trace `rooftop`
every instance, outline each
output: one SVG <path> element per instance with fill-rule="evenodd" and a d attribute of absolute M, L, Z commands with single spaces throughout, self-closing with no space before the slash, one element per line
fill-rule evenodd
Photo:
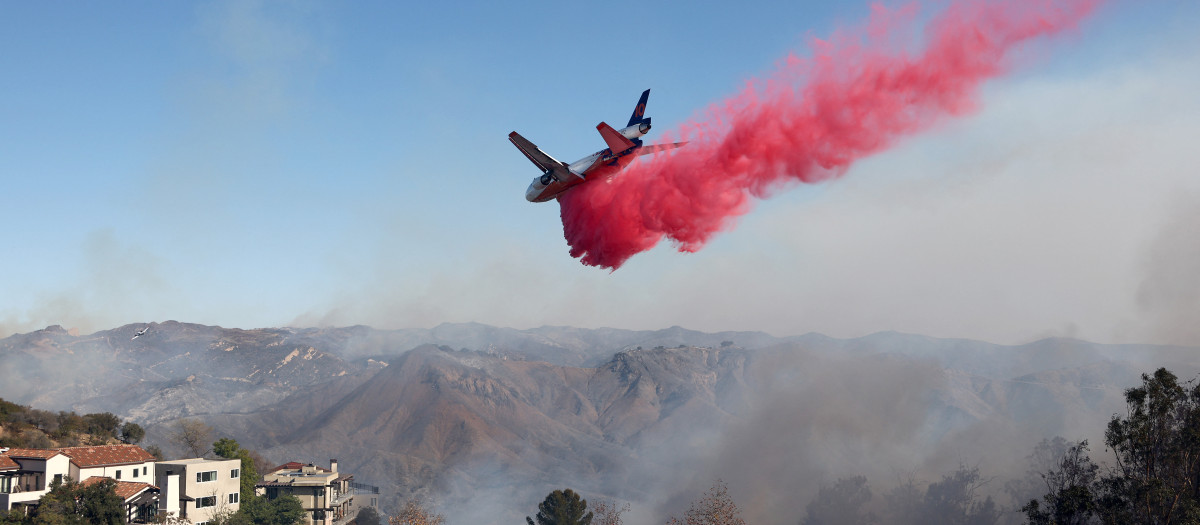
<path fill-rule="evenodd" d="M 72 463 L 81 468 L 132 464 L 157 461 L 155 457 L 137 445 L 103 445 L 101 446 L 75 447 L 61 448 L 57 450 L 70 458 Z"/>
<path fill-rule="evenodd" d="M 222 458 L 218 459 L 200 458 L 185 458 L 187 459 L 182 459 L 166 461 L 159 461 L 158 464 L 163 465 L 181 465 L 200 464 L 233 461 L 241 461 L 238 459 L 230 459 Z"/>
<path fill-rule="evenodd" d="M 17 448 L 11 448 L 3 455 L 13 458 L 19 458 L 48 459 L 61 453 L 56 449 L 39 449 Z"/>
<path fill-rule="evenodd" d="M 277 472 L 283 470 L 301 470 L 306 467 L 313 467 L 319 471 L 332 472 L 331 470 L 311 464 L 305 464 L 297 462 L 290 462 L 282 465 L 278 466 L 271 470 L 271 473 Z"/>
<path fill-rule="evenodd" d="M 141 482 L 137 482 L 117 481 L 107 477 L 92 477 L 81 482 L 81 486 L 88 486 L 107 481 L 115 481 L 115 493 L 125 501 L 148 489 L 159 491 L 156 486 Z"/>

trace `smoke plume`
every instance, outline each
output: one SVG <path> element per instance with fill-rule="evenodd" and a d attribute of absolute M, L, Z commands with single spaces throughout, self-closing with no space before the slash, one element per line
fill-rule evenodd
<path fill-rule="evenodd" d="M 893 11 L 876 5 L 865 27 L 836 33 L 830 40 L 813 40 L 812 58 L 787 57 L 766 80 L 751 80 L 741 92 L 710 108 L 705 116 L 682 126 L 672 139 L 690 142 L 677 153 L 645 157 L 605 183 L 584 184 L 562 195 L 560 212 L 571 255 L 585 264 L 615 269 L 635 254 L 653 248 L 665 235 L 683 252 L 696 252 L 717 232 L 731 227 L 732 219 L 749 211 L 754 199 L 763 199 L 785 186 L 824 181 L 844 174 L 854 161 L 892 146 L 899 138 L 927 129 L 945 117 L 971 112 L 981 82 L 1004 73 L 1007 59 L 1019 44 L 1072 27 L 1092 10 L 1098 0 L 1012 0 L 999 2 L 969 1 L 952 4 L 923 27 L 924 39 L 915 39 L 917 11 L 910 7 Z M 912 42 L 925 41 L 922 49 L 913 49 Z"/>

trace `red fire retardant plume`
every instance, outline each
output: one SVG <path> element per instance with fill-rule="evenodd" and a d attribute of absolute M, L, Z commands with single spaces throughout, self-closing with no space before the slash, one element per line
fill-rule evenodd
<path fill-rule="evenodd" d="M 685 125 L 669 140 L 688 140 L 689 144 L 673 153 L 643 157 L 612 179 L 585 183 L 561 195 L 561 216 L 571 255 L 588 265 L 616 269 L 635 254 L 652 248 L 665 236 L 683 252 L 697 251 L 717 232 L 731 226 L 732 219 L 750 210 L 752 202 L 791 184 L 817 182 L 843 175 L 854 161 L 892 146 L 901 138 L 928 128 L 940 119 L 972 111 L 981 82 L 1004 73 L 1006 58 L 1021 42 L 1069 29 L 1092 10 L 1098 0 L 1012 0 L 991 2 L 972 0 L 955 3 L 928 22 L 922 31 L 915 28 L 916 8 L 889 10 L 876 5 L 866 27 L 839 33 L 827 41 L 814 40 L 811 59 L 788 57 L 766 81 L 752 81 L 743 91 L 710 109 L 704 118 Z"/>

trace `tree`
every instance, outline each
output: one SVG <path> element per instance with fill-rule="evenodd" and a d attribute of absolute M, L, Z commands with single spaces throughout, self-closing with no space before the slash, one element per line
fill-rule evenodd
<path fill-rule="evenodd" d="M 1125 418 L 1114 416 L 1105 433 L 1105 443 L 1114 453 L 1116 466 L 1112 474 L 1102 477 L 1098 510 L 1104 520 L 1117 522 L 1160 523 L 1200 522 L 1200 504 L 1197 500 L 1200 476 L 1200 384 L 1186 388 L 1179 384 L 1176 376 L 1162 367 L 1151 376 L 1142 374 L 1143 386 L 1126 390 L 1127 414 Z"/>
<path fill-rule="evenodd" d="M 156 460 L 161 462 L 165 460 L 165 456 L 159 446 L 154 444 L 145 447 L 145 450 L 150 454 L 156 458 Z"/>
<path fill-rule="evenodd" d="M 745 525 L 744 521 L 740 516 L 740 511 L 729 495 L 727 488 L 723 481 L 718 479 L 710 489 L 698 500 L 692 503 L 683 520 L 672 517 L 668 520 L 668 525 Z"/>
<path fill-rule="evenodd" d="M 381 517 L 376 509 L 373 507 L 367 506 L 369 507 L 364 507 L 356 514 L 355 521 L 356 525 L 382 525 Z"/>
<path fill-rule="evenodd" d="M 964 466 L 959 467 L 954 473 L 944 476 L 940 482 L 931 483 L 927 489 L 923 504 L 922 523 L 994 524 L 1000 520 L 1000 512 L 990 496 L 979 502 L 976 497 L 976 492 L 987 480 L 981 480 L 978 467 L 969 467 Z"/>
<path fill-rule="evenodd" d="M 972 525 L 989 525 L 997 523 L 1001 517 L 1001 510 L 990 496 L 980 500 L 976 492 L 989 480 L 982 479 L 977 467 L 961 466 L 951 474 L 944 475 L 940 481 L 931 483 L 922 489 L 916 480 L 911 478 L 902 481 L 884 496 L 887 505 L 883 510 L 882 522 L 892 524 L 917 524 L 938 523 Z"/>
<path fill-rule="evenodd" d="M 56 431 L 59 426 L 59 421 L 57 415 L 48 411 L 36 409 L 25 410 L 23 416 L 24 420 L 42 432 L 49 433 Z"/>
<path fill-rule="evenodd" d="M 124 501 L 115 492 L 116 481 L 107 478 L 84 486 L 68 477 L 65 482 L 55 480 L 51 485 L 50 491 L 40 499 L 39 504 L 30 515 L 31 523 L 39 525 L 123 525 L 125 518 Z"/>
<path fill-rule="evenodd" d="M 801 522 L 805 525 L 833 525 L 838 524 L 853 525 L 878 523 L 877 517 L 871 512 L 862 509 L 872 499 L 872 493 L 868 486 L 866 477 L 862 476 L 840 479 L 832 486 L 821 486 L 816 498 L 806 506 L 807 517 Z"/>
<path fill-rule="evenodd" d="M 145 430 L 138 424 L 131 422 L 126 422 L 120 427 L 119 434 L 122 441 L 129 444 L 135 444 L 141 441 L 145 435 Z"/>
<path fill-rule="evenodd" d="M 1058 465 L 1041 476 L 1048 491 L 1041 501 L 1031 499 L 1021 510 L 1032 525 L 1085 525 L 1094 521 L 1096 506 L 1094 492 L 1097 480 L 1099 467 L 1087 456 L 1088 444 L 1085 440 L 1077 444 L 1070 444 L 1058 461 Z"/>
<path fill-rule="evenodd" d="M 291 495 L 282 495 L 274 499 L 269 499 L 265 496 L 257 496 L 247 500 L 243 500 L 237 515 L 247 523 L 255 525 L 295 525 L 303 522 L 307 515 L 299 499 Z"/>
<path fill-rule="evenodd" d="M 543 502 L 538 505 L 539 511 L 536 515 L 536 525 L 589 525 L 594 513 L 587 511 L 587 500 L 582 500 L 578 494 L 569 488 L 562 490 L 556 490 L 549 494 Z M 527 525 L 535 525 L 534 518 L 526 517 Z"/>
<path fill-rule="evenodd" d="M 601 499 L 593 505 L 594 513 L 593 525 L 622 525 L 622 514 L 630 510 L 630 505 L 627 503 L 619 506 L 616 502 L 610 499 Z"/>
<path fill-rule="evenodd" d="M 109 412 L 97 413 L 87 414 L 83 416 L 86 425 L 86 429 L 88 433 L 99 436 L 112 437 L 117 437 L 117 431 L 121 424 L 120 418 Z"/>
<path fill-rule="evenodd" d="M 212 427 L 196 419 L 179 419 L 176 424 L 174 430 L 169 437 L 172 442 L 178 445 L 193 457 L 203 457 L 208 450 L 207 445 L 213 431 Z"/>
<path fill-rule="evenodd" d="M 213 452 L 220 457 L 228 459 L 241 459 L 240 474 L 240 497 L 242 501 L 254 498 L 255 494 L 255 486 L 259 479 L 254 459 L 251 452 L 240 447 L 236 440 L 229 438 L 222 438 L 213 443 Z"/>
<path fill-rule="evenodd" d="M 911 473 L 908 477 L 898 480 L 898 484 L 884 495 L 886 513 L 885 522 L 899 524 L 920 523 L 921 508 L 925 490 L 920 487 L 916 478 Z"/>
<path fill-rule="evenodd" d="M 419 498 L 414 498 L 406 501 L 404 506 L 399 514 L 388 518 L 388 525 L 444 525 L 445 519 L 443 515 L 435 513 L 426 507 L 426 503 Z"/>

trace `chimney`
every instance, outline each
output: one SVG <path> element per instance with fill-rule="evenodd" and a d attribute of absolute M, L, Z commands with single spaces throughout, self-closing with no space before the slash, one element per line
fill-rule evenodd
<path fill-rule="evenodd" d="M 338 463 L 337 459 L 331 459 L 330 462 L 331 467 L 330 468 L 331 471 L 336 474 L 338 471 Z"/>
<path fill-rule="evenodd" d="M 172 470 L 165 470 L 163 475 L 158 476 L 157 482 L 160 490 L 158 507 L 160 514 L 167 516 L 179 516 L 180 488 L 179 479 L 179 475 L 174 474 Z"/>

